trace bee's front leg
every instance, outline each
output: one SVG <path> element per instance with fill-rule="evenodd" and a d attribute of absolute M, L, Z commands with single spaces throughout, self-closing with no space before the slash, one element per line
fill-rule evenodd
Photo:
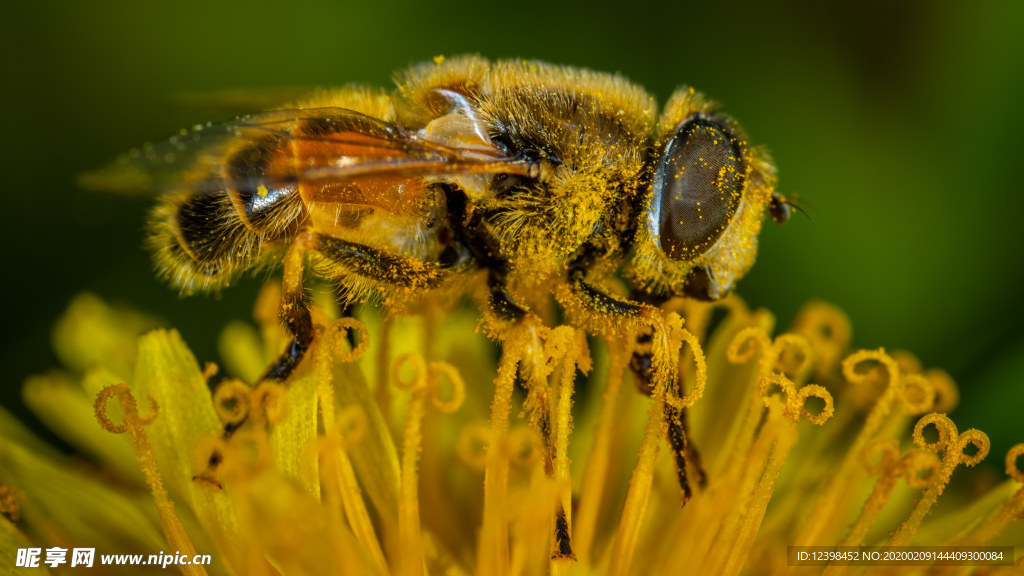
<path fill-rule="evenodd" d="M 686 408 L 679 408 L 670 403 L 664 403 L 663 414 L 668 426 L 666 431 L 668 440 L 673 452 L 673 457 L 677 473 L 677 480 L 682 493 L 683 504 L 691 497 L 692 493 L 687 474 L 687 465 L 691 466 L 696 473 L 698 486 L 703 487 L 708 483 L 699 450 L 689 437 Z M 629 366 L 635 377 L 638 389 L 643 393 L 649 395 L 653 394 L 653 358 L 649 346 L 652 340 L 652 333 L 642 333 L 637 336 L 637 346 L 632 355 Z M 679 388 L 681 394 L 682 383 L 676 383 Z"/>
<path fill-rule="evenodd" d="M 569 290 L 573 294 L 585 313 L 599 318 L 634 321 L 641 321 L 644 306 L 640 303 L 610 295 L 602 289 L 592 284 L 585 279 L 584 269 L 576 268 L 569 271 Z"/>
<path fill-rule="evenodd" d="M 582 307 L 584 312 L 595 318 L 612 318 L 617 320 L 642 321 L 646 309 L 661 302 L 639 302 L 610 295 L 587 281 L 584 267 L 572 267 L 569 276 L 569 289 L 578 305 Z M 672 450 L 678 481 L 684 505 L 692 494 L 687 472 L 687 465 L 693 467 L 697 475 L 698 486 L 706 485 L 706 475 L 699 452 L 693 442 L 689 440 L 686 410 L 665 402 L 663 410 L 664 417 L 667 424 L 667 439 Z M 647 395 L 652 394 L 653 359 L 649 350 L 641 351 L 651 340 L 651 333 L 638 335 L 638 349 L 634 353 L 629 366 L 636 376 L 638 388 Z M 681 395 L 681 383 L 675 382 L 675 386 L 679 387 L 675 394 Z"/>

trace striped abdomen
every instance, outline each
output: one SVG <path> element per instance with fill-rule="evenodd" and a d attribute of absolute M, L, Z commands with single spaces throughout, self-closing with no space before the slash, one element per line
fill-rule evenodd
<path fill-rule="evenodd" d="M 298 192 L 298 181 L 293 177 L 276 175 L 293 173 L 293 162 L 287 140 L 279 136 L 263 134 L 230 150 L 221 164 L 207 171 L 207 177 L 188 182 L 185 189 L 164 199 L 152 214 L 150 243 L 160 274 L 185 291 L 216 288 L 226 285 L 241 272 L 268 262 L 269 256 L 280 252 L 302 221 L 303 207 Z"/>

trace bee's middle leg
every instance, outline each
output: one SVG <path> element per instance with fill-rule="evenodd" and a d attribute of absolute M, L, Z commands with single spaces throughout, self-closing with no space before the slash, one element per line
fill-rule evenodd
<path fill-rule="evenodd" d="M 259 380 L 282 382 L 288 378 L 300 362 L 311 345 L 314 333 L 308 298 L 305 292 L 303 281 L 305 259 L 307 252 L 311 249 L 312 235 L 303 235 L 293 241 L 285 257 L 282 287 L 282 299 L 279 314 L 291 338 L 285 350 L 266 371 Z"/>
<path fill-rule="evenodd" d="M 285 351 L 275 360 L 258 381 L 284 382 L 303 358 L 312 343 L 314 333 L 311 315 L 303 285 L 304 260 L 309 248 L 309 237 L 304 235 L 293 241 L 286 253 L 282 286 L 282 300 L 279 314 L 292 338 Z M 220 483 L 217 477 L 217 471 L 223 456 L 220 450 L 215 450 L 209 457 L 206 470 L 195 475 L 193 480 L 201 480 L 219 487 Z M 247 413 L 242 419 L 225 424 L 221 437 L 227 441 L 249 418 Z"/>

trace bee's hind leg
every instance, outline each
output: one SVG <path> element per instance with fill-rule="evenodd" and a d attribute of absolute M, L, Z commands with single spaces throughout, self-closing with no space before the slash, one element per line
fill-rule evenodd
<path fill-rule="evenodd" d="M 261 380 L 285 381 L 300 362 L 312 343 L 314 333 L 311 316 L 303 284 L 303 274 L 305 255 L 309 252 L 315 252 L 321 256 L 331 265 L 348 274 L 354 274 L 382 284 L 407 288 L 427 288 L 435 286 L 443 279 L 445 270 L 436 264 L 394 254 L 327 235 L 307 232 L 293 242 L 285 258 L 282 301 L 280 314 L 292 338 L 287 348 L 261 378 Z M 351 316 L 354 303 L 345 295 L 345 290 L 339 287 L 336 291 L 343 316 Z M 349 332 L 350 344 L 355 336 Z"/>
<path fill-rule="evenodd" d="M 348 294 L 348 292 L 343 284 L 336 283 L 333 289 L 333 293 L 338 309 L 339 318 L 355 318 L 355 303 Z M 345 337 L 351 348 L 355 348 L 357 344 L 355 331 L 348 330 Z"/>
<path fill-rule="evenodd" d="M 384 285 L 410 289 L 424 289 L 436 287 L 442 282 L 451 270 L 437 263 L 391 253 L 372 247 L 317 233 L 313 238 L 311 249 L 326 259 L 330 265 L 338 267 L 338 276 L 353 274 Z"/>

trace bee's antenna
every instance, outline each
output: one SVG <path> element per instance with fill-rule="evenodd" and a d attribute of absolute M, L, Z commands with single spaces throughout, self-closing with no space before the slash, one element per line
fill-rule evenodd
<path fill-rule="evenodd" d="M 776 223 L 781 224 L 785 223 L 790 217 L 793 208 L 809 219 L 811 218 L 806 210 L 794 200 L 792 200 L 776 192 L 773 192 L 768 207 L 768 212 L 770 216 Z"/>
<path fill-rule="evenodd" d="M 801 213 L 805 217 L 809 220 L 812 219 L 807 211 L 799 204 L 795 201 L 790 200 L 786 199 L 783 203 Z"/>

